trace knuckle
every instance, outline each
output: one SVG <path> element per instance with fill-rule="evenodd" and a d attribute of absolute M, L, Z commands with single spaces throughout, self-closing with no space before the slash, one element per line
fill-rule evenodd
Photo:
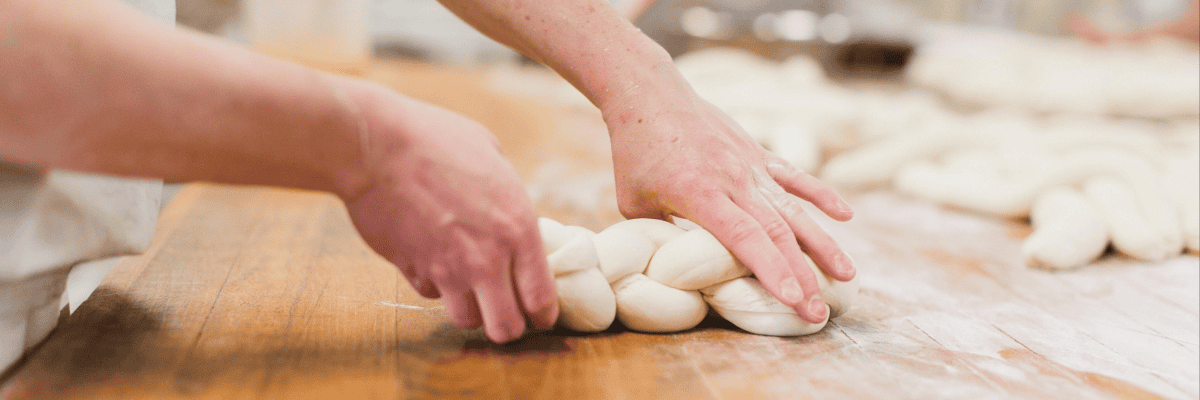
<path fill-rule="evenodd" d="M 780 219 L 772 219 L 772 220 L 763 225 L 763 229 L 774 242 L 783 243 L 794 240 L 794 235 L 790 228 L 784 220 Z"/>
<path fill-rule="evenodd" d="M 557 295 L 555 285 L 542 282 L 529 285 L 523 290 L 521 294 L 525 304 L 532 310 L 529 311 L 536 311 L 552 305 L 557 302 Z"/>
<path fill-rule="evenodd" d="M 728 167 L 726 172 L 728 181 L 737 188 L 747 187 L 749 185 L 753 182 L 752 171 L 749 167 L 740 162 L 738 163 L 734 163 Z"/>
<path fill-rule="evenodd" d="M 711 185 L 711 181 L 709 177 L 696 171 L 683 172 L 675 176 L 675 179 L 666 183 L 677 193 L 689 193 L 707 186 Z"/>
<path fill-rule="evenodd" d="M 438 264 L 434 264 L 429 267 L 428 272 L 429 276 L 433 281 L 445 284 L 446 283 L 450 282 L 451 278 L 453 275 L 450 270 L 450 268 L 444 265 Z"/>
<path fill-rule="evenodd" d="M 521 244 L 528 246 L 535 246 L 540 240 L 541 236 L 536 221 L 528 221 L 522 218 L 520 221 L 514 224 L 510 225 L 509 230 L 510 234 Z"/>
<path fill-rule="evenodd" d="M 776 205 L 781 215 L 785 218 L 791 218 L 804 212 L 800 204 L 790 196 L 785 194 L 777 197 Z"/>
<path fill-rule="evenodd" d="M 761 229 L 759 225 L 756 221 L 749 219 L 738 219 L 728 225 L 728 230 L 732 244 L 736 246 L 752 242 Z"/>

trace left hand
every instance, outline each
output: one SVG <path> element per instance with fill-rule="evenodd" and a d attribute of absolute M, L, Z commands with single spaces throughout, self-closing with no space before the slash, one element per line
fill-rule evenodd
<path fill-rule="evenodd" d="M 830 186 L 790 165 L 755 142 L 725 114 L 693 93 L 668 97 L 674 101 L 655 99 L 634 99 L 618 110 L 604 113 L 612 141 L 617 193 L 620 210 L 625 217 L 666 219 L 670 216 L 682 216 L 706 228 L 755 274 L 767 290 L 809 322 L 818 323 L 827 318 L 827 308 L 821 298 L 815 276 L 806 264 L 803 253 L 809 254 L 822 270 L 835 279 L 849 281 L 856 273 L 851 261 L 832 238 L 801 208 L 800 200 L 808 201 L 835 220 L 846 221 L 854 215 L 852 209 Z"/>

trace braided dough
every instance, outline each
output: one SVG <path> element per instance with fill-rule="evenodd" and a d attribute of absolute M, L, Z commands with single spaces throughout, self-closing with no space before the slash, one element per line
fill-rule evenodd
<path fill-rule="evenodd" d="M 1035 230 L 1023 244 L 1022 255 L 1028 265 L 1048 269 L 1069 269 L 1085 265 L 1101 256 L 1110 242 L 1115 250 L 1139 260 L 1158 261 L 1200 247 L 1200 161 L 1197 123 L 1180 123 L 1175 127 L 1138 121 L 1063 116 L 1040 119 L 1013 111 L 995 111 L 966 116 L 944 115 L 946 121 L 904 134 L 894 134 L 832 158 L 823 169 L 823 180 L 845 188 L 863 188 L 888 183 L 901 193 L 958 208 L 1005 218 L 1030 218 Z"/>
<path fill-rule="evenodd" d="M 605 331 L 616 319 L 630 329 L 646 332 L 675 332 L 694 328 L 706 316 L 710 305 L 722 316 L 740 328 L 752 333 L 776 336 L 794 336 L 810 334 L 821 330 L 827 321 L 812 325 L 802 319 L 790 308 L 771 296 L 741 263 L 708 231 L 698 228 L 687 230 L 661 220 L 637 219 L 620 222 L 597 234 L 581 227 L 568 226 L 543 217 L 539 224 L 548 261 L 555 276 L 559 295 L 560 325 L 581 332 Z M 824 275 L 811 260 L 806 260 L 818 278 L 821 294 L 830 308 L 829 317 L 839 316 L 849 309 L 858 293 L 857 279 L 842 283 Z"/>

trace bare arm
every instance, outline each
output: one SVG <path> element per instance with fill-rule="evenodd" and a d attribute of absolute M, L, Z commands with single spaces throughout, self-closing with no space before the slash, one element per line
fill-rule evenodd
<path fill-rule="evenodd" d="M 362 120 L 350 98 L 371 90 L 352 81 L 315 72 L 156 22 L 113 0 L 88 0 L 72 2 L 18 0 L 0 2 L 0 92 L 0 158 L 42 168 L 53 167 L 117 174 L 298 187 L 347 194 L 361 191 L 366 179 L 359 134 Z"/>
<path fill-rule="evenodd" d="M 398 267 L 418 292 L 427 297 L 443 297 L 451 318 L 461 326 L 484 326 L 490 339 L 502 343 L 522 336 L 528 317 L 538 329 L 553 326 L 557 316 L 555 289 L 540 242 L 533 208 L 514 169 L 500 154 L 496 141 L 484 127 L 457 114 L 404 97 L 374 84 L 320 73 L 194 34 L 166 27 L 112 0 L 45 1 L 15 0 L 0 2 L 0 157 L 20 164 L 127 175 L 281 186 L 330 191 L 341 196 L 359 233 L 374 250 Z"/>
<path fill-rule="evenodd" d="M 583 93 L 601 110 L 611 136 L 619 206 L 626 217 L 662 218 L 680 215 L 706 227 L 756 274 L 769 291 L 809 322 L 819 322 L 828 315 L 812 272 L 807 266 L 802 253 L 807 252 L 825 272 L 840 280 L 849 280 L 856 274 L 852 263 L 833 239 L 807 215 L 798 202 L 807 200 L 835 219 L 850 220 L 853 211 L 828 185 L 798 170 L 752 141 L 739 126 L 710 104 L 698 97 L 674 66 L 668 54 L 602 0 L 440 0 L 448 8 L 487 35 L 554 69 Z"/>
<path fill-rule="evenodd" d="M 676 92 L 689 87 L 675 68 L 668 54 L 603 0 L 544 1 L 528 0 L 479 1 L 475 0 L 440 0 L 446 7 L 490 37 L 552 68 L 575 86 L 602 110 L 633 106 L 622 102 L 621 98 L 636 98 L 639 94 L 661 92 Z"/>

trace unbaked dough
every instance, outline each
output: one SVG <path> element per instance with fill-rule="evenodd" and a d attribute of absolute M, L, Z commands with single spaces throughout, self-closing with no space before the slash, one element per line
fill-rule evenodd
<path fill-rule="evenodd" d="M 707 230 L 697 229 L 688 232 L 665 244 L 656 252 L 650 261 L 645 273 L 647 277 L 672 287 L 687 290 L 698 290 L 722 282 L 751 275 L 750 271 L 740 262 Z"/>
<path fill-rule="evenodd" d="M 682 290 L 665 285 L 638 273 L 626 277 L 614 283 L 613 288 L 617 295 L 617 315 L 622 324 L 631 329 L 647 332 L 675 332 L 693 328 L 702 321 L 707 312 L 707 307 L 699 292 L 692 290 Z"/>
<path fill-rule="evenodd" d="M 1084 191 L 1089 199 L 1096 207 L 1105 220 L 1112 239 L 1112 244 L 1117 250 L 1134 258 L 1145 260 L 1161 260 L 1169 256 L 1178 254 L 1178 248 L 1162 240 L 1152 223 L 1143 215 L 1142 210 L 1138 205 L 1132 188 L 1122 182 L 1106 177 L 1097 177 L 1087 181 L 1084 186 Z"/>
<path fill-rule="evenodd" d="M 1035 231 L 1023 242 L 1022 255 L 1028 265 L 1049 270 L 1071 269 L 1084 265 L 1101 256 L 1107 247 L 1109 240 L 1108 227 L 1099 212 L 1086 197 L 1078 191 L 1068 187 L 1058 187 L 1044 194 L 1036 201 L 1031 212 L 1031 222 Z"/>
<path fill-rule="evenodd" d="M 709 232 L 694 225 L 689 231 L 661 220 L 635 219 L 615 224 L 596 235 L 581 227 L 567 226 L 542 217 L 539 222 L 548 263 L 555 275 L 561 311 L 558 323 L 566 328 L 583 332 L 595 332 L 607 329 L 615 319 L 630 329 L 647 332 L 675 332 L 693 328 L 706 317 L 709 303 L 722 315 L 739 327 L 749 332 L 767 335 L 788 336 L 808 334 L 821 329 L 826 323 L 811 324 L 804 321 L 791 309 L 772 297 L 740 262 Z M 842 283 L 826 276 L 806 256 L 806 261 L 817 277 L 822 296 L 829 306 L 829 317 L 839 316 L 850 308 L 858 291 L 857 279 Z"/>
<path fill-rule="evenodd" d="M 585 228 L 564 226 L 556 221 L 541 217 L 538 222 L 543 244 L 549 266 L 555 277 L 560 313 L 558 323 L 570 329 L 582 332 L 597 332 L 607 329 L 616 318 L 615 296 L 603 274 L 599 270 L 599 258 L 592 240 L 595 234 Z"/>

